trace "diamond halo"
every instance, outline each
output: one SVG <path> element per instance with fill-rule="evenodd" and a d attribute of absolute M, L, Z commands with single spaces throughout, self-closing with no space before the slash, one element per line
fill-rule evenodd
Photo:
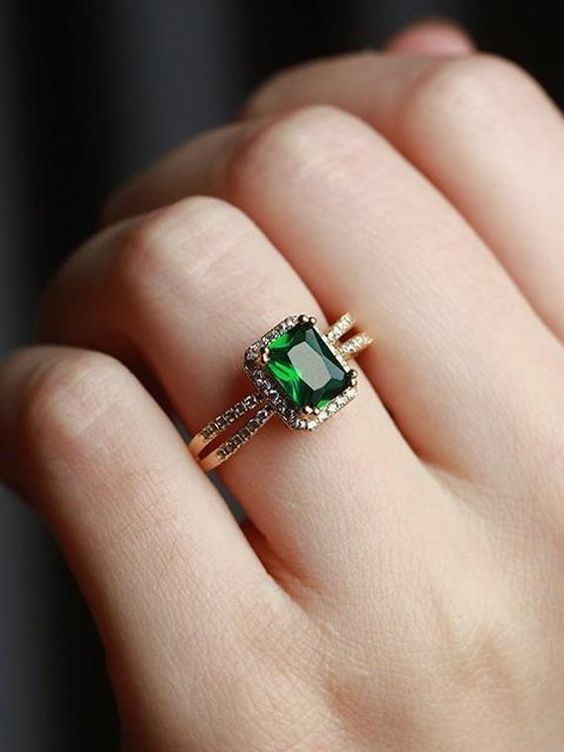
<path fill-rule="evenodd" d="M 356 374 L 334 344 L 318 327 L 314 319 L 303 314 L 290 316 L 286 318 L 249 346 L 245 352 L 244 371 L 258 390 L 270 404 L 288 426 L 296 430 L 312 431 L 345 406 L 356 396 Z M 288 396 L 274 377 L 268 372 L 263 359 L 263 353 L 267 352 L 268 346 L 282 335 L 297 327 L 300 323 L 311 327 L 346 374 L 350 374 L 350 383 L 343 391 L 332 399 L 319 411 L 307 413 L 297 407 Z"/>

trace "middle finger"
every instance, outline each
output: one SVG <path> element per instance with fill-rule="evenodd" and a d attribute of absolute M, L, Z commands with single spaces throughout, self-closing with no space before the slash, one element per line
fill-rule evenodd
<path fill-rule="evenodd" d="M 331 315 L 336 314 L 335 301 L 353 299 L 367 317 L 366 323 L 379 335 L 378 346 L 365 356 L 365 369 L 413 447 L 429 461 L 476 481 L 523 487 L 523 478 L 516 468 L 535 474 L 537 458 L 532 458 L 516 438 L 538 430 L 537 445 L 546 447 L 554 430 L 554 409 L 563 409 L 560 385 L 563 353 L 489 250 L 452 205 L 385 140 L 356 118 L 336 109 L 318 106 L 302 109 L 263 121 L 232 127 L 191 143 L 145 175 L 113 202 L 114 217 L 194 192 L 210 192 L 227 197 L 246 211 L 282 251 Z M 539 393 L 542 397 L 549 410 L 539 406 Z"/>

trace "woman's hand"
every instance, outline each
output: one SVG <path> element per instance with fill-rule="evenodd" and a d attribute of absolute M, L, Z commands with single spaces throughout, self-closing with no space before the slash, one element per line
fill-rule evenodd
<path fill-rule="evenodd" d="M 317 63 L 284 74 L 262 88 L 246 107 L 244 120 L 188 143 L 117 195 L 106 210 L 106 228 L 72 256 L 48 289 L 43 306 L 43 335 L 53 345 L 30 348 L 7 359 L 0 373 L 1 472 L 49 520 L 91 605 L 103 637 L 129 748 L 154 752 L 541 751 L 564 749 L 564 129 L 560 114 L 524 72 L 504 61 L 473 54 L 459 31 L 424 27 L 398 37 L 394 48 L 418 54 L 368 53 Z M 359 395 L 352 404 L 313 435 L 294 434 L 274 419 L 242 452 L 221 467 L 221 477 L 249 515 L 242 531 L 232 519 L 220 495 L 189 455 L 167 412 L 177 414 L 192 432 L 244 393 L 237 376 L 245 346 L 289 313 L 306 312 L 325 322 L 351 307 L 377 340 L 359 359 Z"/>

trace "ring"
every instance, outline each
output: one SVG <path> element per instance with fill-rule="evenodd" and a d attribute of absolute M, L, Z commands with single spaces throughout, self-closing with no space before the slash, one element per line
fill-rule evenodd
<path fill-rule="evenodd" d="M 209 472 L 236 453 L 274 414 L 278 414 L 287 426 L 296 430 L 312 431 L 350 402 L 356 395 L 358 373 L 346 362 L 374 341 L 368 333 L 362 331 L 341 343 L 341 338 L 354 327 L 355 318 L 347 312 L 323 334 L 318 327 L 315 318 L 304 315 L 289 316 L 248 347 L 244 356 L 244 371 L 256 389 L 205 425 L 192 439 L 187 447 L 204 471 Z M 252 410 L 256 412 L 226 440 L 221 442 L 221 436 Z M 217 446 L 201 458 L 202 451 L 213 441 Z"/>

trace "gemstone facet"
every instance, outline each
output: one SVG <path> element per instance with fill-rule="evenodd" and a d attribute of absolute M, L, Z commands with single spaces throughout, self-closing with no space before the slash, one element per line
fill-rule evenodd
<path fill-rule="evenodd" d="M 351 382 L 351 373 L 344 368 L 312 323 L 299 323 L 269 342 L 266 368 L 294 405 L 299 409 L 320 410 L 349 387 Z"/>

